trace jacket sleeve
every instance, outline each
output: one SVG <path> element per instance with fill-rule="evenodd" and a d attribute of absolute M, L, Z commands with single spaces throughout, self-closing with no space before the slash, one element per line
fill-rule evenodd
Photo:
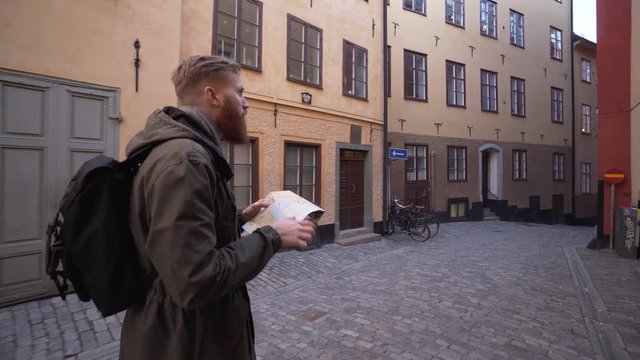
<path fill-rule="evenodd" d="M 184 159 L 168 166 L 158 174 L 147 193 L 147 202 L 149 218 L 149 226 L 148 237 L 145 245 L 147 254 L 172 298 L 184 308 L 193 308 L 203 306 L 220 296 L 228 293 L 257 276 L 280 246 L 279 234 L 272 227 L 264 227 L 252 234 L 219 249 L 215 249 L 218 241 L 214 221 L 215 175 L 210 165 L 199 159 Z"/>

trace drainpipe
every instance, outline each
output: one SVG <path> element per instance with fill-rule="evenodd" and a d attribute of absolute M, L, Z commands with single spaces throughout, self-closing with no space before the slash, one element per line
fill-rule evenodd
<path fill-rule="evenodd" d="M 383 155 L 383 205 L 382 203 L 383 211 L 383 232 L 387 232 L 387 224 L 386 220 L 388 216 L 388 189 L 389 185 L 388 176 L 388 168 L 389 162 L 388 155 L 388 96 L 387 92 L 389 88 L 390 84 L 388 84 L 388 70 L 387 57 L 388 59 L 387 50 L 388 41 L 387 32 L 387 1 L 381 1 L 383 9 L 383 77 L 384 81 L 383 98 L 384 98 L 383 105 Z"/>
<path fill-rule="evenodd" d="M 575 50 L 573 34 L 574 34 L 573 17 L 573 0 L 570 0 L 570 8 L 571 14 L 570 18 L 571 38 L 571 70 L 572 114 L 572 124 L 571 128 L 572 134 L 571 138 L 572 140 L 572 147 L 571 151 L 572 157 L 572 161 L 571 180 L 572 178 L 571 191 L 572 216 L 575 221 L 576 209 L 575 207 L 576 203 L 575 199 L 576 195 L 576 146 L 576 122 L 575 99 L 575 87 L 574 54 Z"/>

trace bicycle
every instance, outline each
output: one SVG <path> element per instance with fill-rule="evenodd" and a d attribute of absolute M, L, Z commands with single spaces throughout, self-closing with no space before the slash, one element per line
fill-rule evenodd
<path fill-rule="evenodd" d="M 434 237 L 438 234 L 440 225 L 439 221 L 433 216 L 425 214 L 422 214 L 421 210 L 424 208 L 420 207 L 415 207 L 418 208 L 417 219 L 417 223 L 418 227 L 426 226 L 429 230 L 430 238 Z"/>
<path fill-rule="evenodd" d="M 388 234 L 393 234 L 397 225 L 403 232 L 408 233 L 413 240 L 421 242 L 428 240 L 430 237 L 430 230 L 425 217 L 420 216 L 420 207 L 411 204 L 407 205 L 401 205 L 398 201 L 398 199 L 394 199 L 394 201 L 390 206 L 389 216 L 387 224 L 388 226 Z"/>

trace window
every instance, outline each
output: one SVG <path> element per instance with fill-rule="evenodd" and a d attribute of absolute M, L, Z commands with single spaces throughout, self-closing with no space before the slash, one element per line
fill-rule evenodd
<path fill-rule="evenodd" d="M 408 153 L 408 157 L 405 163 L 405 201 L 415 205 L 428 207 L 428 160 L 427 156 L 428 152 L 428 147 L 425 145 L 411 145 L 407 144 L 406 147 Z"/>
<path fill-rule="evenodd" d="M 513 150 L 513 180 L 527 180 L 527 154 L 526 150 Z"/>
<path fill-rule="evenodd" d="M 242 208 L 246 207 L 258 200 L 258 183 L 257 179 L 258 171 L 258 155 L 257 140 L 253 139 L 248 144 L 236 144 L 232 145 L 225 141 L 222 142 L 222 150 L 229 163 L 233 169 L 234 175 L 230 181 L 230 185 L 234 191 L 237 207 Z"/>
<path fill-rule="evenodd" d="M 403 0 L 403 7 L 404 9 L 419 13 L 421 14 L 426 15 L 426 11 L 425 0 Z"/>
<path fill-rule="evenodd" d="M 458 147 L 448 146 L 448 180 L 451 182 L 466 181 L 467 177 L 466 155 L 467 151 L 467 147 Z"/>
<path fill-rule="evenodd" d="M 257 70 L 261 69 L 262 12 L 262 3 L 254 0 L 222 0 L 216 2 L 216 19 L 214 33 L 214 48 L 212 53 L 226 57 L 237 62 L 243 66 Z"/>
<path fill-rule="evenodd" d="M 405 50 L 404 53 L 404 67 L 405 71 L 404 76 L 405 89 L 404 91 L 406 99 L 423 101 L 427 101 L 426 68 L 426 63 L 427 57 L 426 55 Z"/>
<path fill-rule="evenodd" d="M 486 0 L 481 0 L 480 7 L 480 32 L 481 34 L 495 38 L 497 37 L 497 5 L 494 1 Z"/>
<path fill-rule="evenodd" d="M 366 49 L 351 43 L 344 41 L 343 46 L 343 94 L 363 99 L 367 99 L 367 81 L 368 53 Z"/>
<path fill-rule="evenodd" d="M 556 181 L 564 181 L 564 163 L 565 155 L 561 153 L 553 153 L 553 180 Z"/>
<path fill-rule="evenodd" d="M 582 104 L 581 129 L 582 134 L 587 134 L 587 135 L 591 134 L 591 106 L 589 105 Z"/>
<path fill-rule="evenodd" d="M 581 163 L 581 193 L 584 194 L 591 194 L 591 163 Z"/>
<path fill-rule="evenodd" d="M 447 105 L 452 106 L 465 107 L 465 65 L 449 61 L 447 61 L 446 64 L 447 82 L 446 86 L 447 90 Z"/>
<path fill-rule="evenodd" d="M 514 77 L 511 77 L 511 111 L 512 115 L 517 116 L 525 116 L 525 81 L 526 80 Z"/>
<path fill-rule="evenodd" d="M 550 27 L 550 55 L 552 59 L 561 60 L 563 59 L 562 52 L 562 31 L 554 27 Z"/>
<path fill-rule="evenodd" d="M 320 204 L 320 184 L 319 145 L 311 145 L 291 143 L 285 145 L 285 179 L 284 190 L 289 190 L 316 204 Z"/>
<path fill-rule="evenodd" d="M 449 216 L 451 220 L 465 219 L 468 208 L 468 198 L 459 198 L 457 199 L 449 199 L 448 204 L 449 202 Z"/>
<path fill-rule="evenodd" d="M 552 122 L 563 123 L 563 91 L 564 90 L 552 87 L 551 90 L 551 116 Z"/>
<path fill-rule="evenodd" d="M 406 148 L 408 153 L 408 157 L 406 163 L 406 181 L 418 181 L 427 180 L 427 147 L 420 145 L 407 145 Z"/>
<path fill-rule="evenodd" d="M 591 61 L 585 59 L 581 59 L 581 80 L 588 83 L 591 83 Z"/>
<path fill-rule="evenodd" d="M 485 70 L 481 70 L 481 107 L 482 111 L 498 112 L 497 91 L 497 73 Z"/>
<path fill-rule="evenodd" d="M 288 21 L 288 52 L 287 71 L 289 80 L 300 82 L 319 87 L 321 86 L 322 72 L 322 30 L 294 17 L 289 14 Z"/>
<path fill-rule="evenodd" d="M 524 15 L 515 11 L 510 10 L 510 38 L 511 44 L 521 47 L 524 47 Z"/>
<path fill-rule="evenodd" d="M 464 0 L 445 0 L 446 1 L 445 18 L 445 22 L 462 27 L 464 27 Z"/>

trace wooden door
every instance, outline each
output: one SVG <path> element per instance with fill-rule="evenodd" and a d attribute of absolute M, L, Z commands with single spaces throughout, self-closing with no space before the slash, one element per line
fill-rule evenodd
<path fill-rule="evenodd" d="M 366 154 L 365 152 L 349 150 L 340 150 L 340 190 L 339 188 L 340 199 L 339 217 L 340 221 L 340 230 L 344 230 L 363 227 L 364 223 L 364 161 Z"/>
<path fill-rule="evenodd" d="M 558 195 L 553 195 L 552 200 L 552 224 L 559 224 L 564 222 L 564 195 L 560 194 Z"/>
<path fill-rule="evenodd" d="M 489 157 L 490 153 L 487 151 L 483 151 L 482 154 L 482 195 L 484 207 L 488 205 L 489 183 Z"/>

